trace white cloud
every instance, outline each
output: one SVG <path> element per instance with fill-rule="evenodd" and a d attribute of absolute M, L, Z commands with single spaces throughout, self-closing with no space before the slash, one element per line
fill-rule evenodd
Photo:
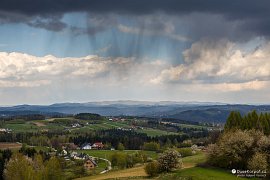
<path fill-rule="evenodd" d="M 143 83 L 147 82 L 147 78 L 152 78 L 158 74 L 167 64 L 159 60 L 148 62 L 140 62 L 134 58 L 125 58 L 121 57 L 115 58 L 107 57 L 91 56 L 72 58 L 74 57 L 58 58 L 51 55 L 42 57 L 38 57 L 26 54 L 18 53 L 12 53 L 0 52 L 0 87 L 33 87 L 47 85 L 59 80 L 68 82 L 72 84 L 72 82 L 79 82 L 102 83 L 115 85 L 120 84 L 124 85 L 124 82 Z"/>
<path fill-rule="evenodd" d="M 262 81 L 270 81 L 270 43 L 265 44 L 261 47 L 251 52 L 245 52 L 239 48 L 236 44 L 223 40 L 216 42 L 212 41 L 202 40 L 202 41 L 194 43 L 191 48 L 183 51 L 184 63 L 164 70 L 155 78 L 151 79 L 151 82 L 155 84 L 170 83 L 188 83 L 215 84 L 222 89 L 224 88 L 228 90 L 253 89 L 262 88 L 264 83 Z"/>

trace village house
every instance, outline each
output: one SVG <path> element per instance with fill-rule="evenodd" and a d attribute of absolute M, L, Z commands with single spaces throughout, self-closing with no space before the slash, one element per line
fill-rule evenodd
<path fill-rule="evenodd" d="M 12 132 L 12 130 L 7 128 L 0 128 L 0 133 L 8 133 Z"/>
<path fill-rule="evenodd" d="M 94 169 L 97 165 L 97 163 L 93 160 L 90 158 L 86 160 L 84 164 L 85 169 L 89 170 Z"/>
<path fill-rule="evenodd" d="M 60 156 L 67 156 L 68 152 L 64 149 L 63 149 L 60 154 Z"/>
<path fill-rule="evenodd" d="M 82 143 L 81 149 L 85 150 L 89 150 L 93 148 L 92 147 L 90 143 L 84 143 L 83 145 Z"/>
<path fill-rule="evenodd" d="M 103 146 L 102 142 L 97 142 L 92 145 L 92 149 L 103 149 L 104 148 L 104 144 Z"/>
<path fill-rule="evenodd" d="M 73 158 L 77 157 L 78 153 L 74 151 L 70 153 L 70 157 Z"/>
<path fill-rule="evenodd" d="M 77 123 L 70 125 L 74 128 L 80 127 L 82 126 L 78 123 Z"/>

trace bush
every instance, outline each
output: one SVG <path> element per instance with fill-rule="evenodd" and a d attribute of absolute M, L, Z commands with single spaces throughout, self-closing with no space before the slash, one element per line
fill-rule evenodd
<path fill-rule="evenodd" d="M 181 155 L 183 157 L 192 156 L 193 155 L 192 150 L 191 148 L 181 148 L 179 149 L 178 150 L 178 151 Z"/>
<path fill-rule="evenodd" d="M 211 165 L 229 169 L 234 168 L 240 169 L 244 169 L 251 168 L 252 169 L 269 167 L 270 161 L 270 144 L 269 137 L 263 135 L 263 133 L 258 131 L 252 130 L 245 131 L 239 130 L 234 131 L 228 131 L 223 134 L 216 144 L 209 145 L 208 150 L 208 160 L 207 162 Z"/>
<path fill-rule="evenodd" d="M 158 151 L 160 148 L 160 144 L 155 142 L 150 142 L 148 143 L 144 143 L 143 148 L 143 150 L 152 151 Z"/>
<path fill-rule="evenodd" d="M 144 167 L 146 173 L 150 176 L 153 177 L 153 176 L 157 176 L 159 172 L 160 167 L 159 169 L 159 163 L 156 161 L 155 161 L 148 163 L 145 167 L 145 169 Z"/>
<path fill-rule="evenodd" d="M 112 166 L 115 167 L 122 169 L 127 167 L 127 154 L 125 153 L 119 152 L 115 152 L 117 153 L 112 154 L 111 159 Z"/>
<path fill-rule="evenodd" d="M 267 156 L 264 154 L 257 152 L 256 152 L 249 161 L 248 164 L 248 168 L 252 170 L 266 170 L 268 165 L 267 160 Z"/>
<path fill-rule="evenodd" d="M 173 149 L 168 149 L 170 150 L 167 150 L 159 156 L 158 161 L 160 169 L 160 171 L 170 171 L 175 168 L 178 168 L 182 166 L 181 156 L 177 151 Z"/>
<path fill-rule="evenodd" d="M 119 143 L 117 147 L 117 150 L 122 151 L 125 149 L 124 145 L 121 143 Z"/>

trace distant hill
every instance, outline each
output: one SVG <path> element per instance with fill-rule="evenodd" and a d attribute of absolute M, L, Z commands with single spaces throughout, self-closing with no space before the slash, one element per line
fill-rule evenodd
<path fill-rule="evenodd" d="M 250 111 L 255 110 L 259 112 L 270 112 L 270 105 L 234 105 L 218 103 L 210 103 L 188 102 L 171 102 L 167 101 L 161 102 L 130 101 L 107 101 L 105 102 L 75 103 L 63 103 L 48 105 L 21 105 L 9 107 L 0 107 L 0 115 L 4 115 L 13 114 L 17 115 L 30 113 L 31 114 L 53 114 L 57 115 L 66 114 L 91 113 L 99 114 L 105 116 L 139 116 L 144 117 L 167 118 L 181 119 L 182 120 L 204 122 L 225 122 L 228 115 L 232 110 L 236 110 L 244 114 Z"/>

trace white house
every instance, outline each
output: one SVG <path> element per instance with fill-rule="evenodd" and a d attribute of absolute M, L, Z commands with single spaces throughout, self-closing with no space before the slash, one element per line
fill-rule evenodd
<path fill-rule="evenodd" d="M 92 147 L 90 143 L 84 143 L 81 147 L 81 149 L 87 150 L 92 149 Z"/>

